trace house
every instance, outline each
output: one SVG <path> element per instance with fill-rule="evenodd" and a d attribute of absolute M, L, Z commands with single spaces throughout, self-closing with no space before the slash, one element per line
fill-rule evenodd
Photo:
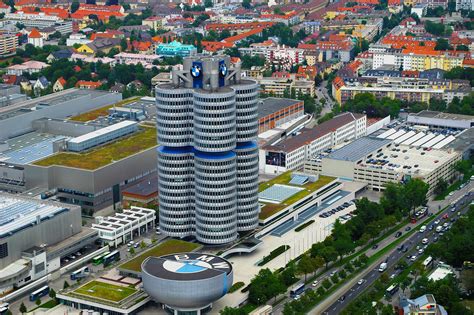
<path fill-rule="evenodd" d="M 56 60 L 65 59 L 69 59 L 72 55 L 72 51 L 71 51 L 67 49 L 63 49 L 61 50 L 55 51 L 49 54 L 46 59 L 48 63 L 51 63 Z"/>
<path fill-rule="evenodd" d="M 38 30 L 39 29 L 33 28 L 29 34 L 28 35 L 28 43 L 33 45 L 33 46 L 41 48 L 44 46 L 44 42 L 43 37 Z"/>
<path fill-rule="evenodd" d="M 102 52 L 106 54 L 113 48 L 121 49 L 120 48 L 121 39 L 117 38 L 99 38 L 97 39 L 96 39 L 92 42 L 87 44 L 81 45 L 77 50 L 78 53 L 83 53 L 91 55 L 94 55 L 99 52 Z"/>
<path fill-rule="evenodd" d="M 121 83 L 117 83 L 113 85 L 109 90 L 111 92 L 118 93 L 122 93 L 125 89 L 125 85 Z"/>
<path fill-rule="evenodd" d="M 35 82 L 33 86 L 34 91 L 38 94 L 42 91 L 46 89 L 50 86 L 50 82 L 44 76 L 40 76 Z"/>
<path fill-rule="evenodd" d="M 101 82 L 90 81 L 80 80 L 76 83 L 76 87 L 82 89 L 95 89 L 99 88 L 102 84 Z"/>
<path fill-rule="evenodd" d="M 444 307 L 436 303 L 435 297 L 431 294 L 426 294 L 414 299 L 408 299 L 402 295 L 400 298 L 400 309 L 399 314 L 402 315 L 446 315 L 448 314 Z"/>
<path fill-rule="evenodd" d="M 4 2 L 0 2 L 0 14 L 3 13 L 5 14 L 10 13 L 11 9 L 10 6 L 6 5 Z"/>
<path fill-rule="evenodd" d="M 49 66 L 48 64 L 38 61 L 29 60 L 21 64 L 14 65 L 7 67 L 7 74 L 16 75 L 20 76 L 26 73 L 31 74 L 36 73 Z"/>
<path fill-rule="evenodd" d="M 58 92 L 64 90 L 66 86 L 66 81 L 63 77 L 59 77 L 61 78 L 57 79 L 53 86 L 53 92 Z"/>
<path fill-rule="evenodd" d="M 132 87 L 136 89 L 137 90 L 141 90 L 144 86 L 144 84 L 138 80 L 133 80 L 135 81 L 132 81 L 126 85 L 127 89 L 132 89 Z"/>

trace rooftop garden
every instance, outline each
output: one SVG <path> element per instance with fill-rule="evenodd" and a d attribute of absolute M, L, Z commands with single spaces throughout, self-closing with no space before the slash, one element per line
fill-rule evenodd
<path fill-rule="evenodd" d="M 119 302 L 124 299 L 138 291 L 136 289 L 129 287 L 115 285 L 108 283 L 92 280 L 94 281 L 89 282 L 75 290 L 70 293 L 74 295 L 76 294 L 95 298 L 110 301 L 115 303 Z"/>
<path fill-rule="evenodd" d="M 86 122 L 97 119 L 98 117 L 103 116 L 107 116 L 108 114 L 108 110 L 113 107 L 120 107 L 125 105 L 136 101 L 140 99 L 140 97 L 133 97 L 126 99 L 111 105 L 109 105 L 90 111 L 70 118 L 70 120 L 75 121 L 82 122 Z"/>
<path fill-rule="evenodd" d="M 180 240 L 170 239 L 166 241 L 157 245 L 125 263 L 119 266 L 119 270 L 120 269 L 128 270 L 136 272 L 141 272 L 141 265 L 143 261 L 147 258 L 152 256 L 155 257 L 176 253 L 193 251 L 201 247 L 201 245 Z"/>
<path fill-rule="evenodd" d="M 48 166 L 57 165 L 92 170 L 99 168 L 137 153 L 155 146 L 157 145 L 156 132 L 155 128 L 142 126 L 141 130 L 131 135 L 92 150 L 81 153 L 63 152 L 52 155 L 44 159 L 35 162 L 34 164 L 40 166 Z"/>
<path fill-rule="evenodd" d="M 303 185 L 297 185 L 289 184 L 291 177 L 291 170 L 282 174 L 281 175 L 259 185 L 259 193 L 270 187 L 276 184 L 286 185 L 296 187 L 305 188 L 302 190 L 278 204 L 268 203 L 263 203 L 264 205 L 261 209 L 259 216 L 260 220 L 264 220 L 277 213 L 285 208 L 290 205 L 312 193 L 316 191 L 335 180 L 337 178 L 326 176 L 320 175 L 318 180 L 314 182 L 309 182 Z"/>

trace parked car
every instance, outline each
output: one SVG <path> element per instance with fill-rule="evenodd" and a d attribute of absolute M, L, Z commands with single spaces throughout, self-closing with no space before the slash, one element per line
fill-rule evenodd
<path fill-rule="evenodd" d="M 357 283 L 358 285 L 362 285 L 366 280 L 362 278 L 363 279 L 360 279 Z"/>
<path fill-rule="evenodd" d="M 402 234 L 401 230 L 400 232 L 399 230 L 395 235 L 396 238 L 400 237 Z"/>

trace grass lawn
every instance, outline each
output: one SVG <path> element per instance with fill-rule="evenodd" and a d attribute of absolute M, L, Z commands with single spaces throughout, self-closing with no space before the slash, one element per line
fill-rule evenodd
<path fill-rule="evenodd" d="M 86 152 L 84 153 L 74 153 L 68 152 L 58 153 L 44 159 L 35 162 L 34 165 L 44 166 L 59 165 L 84 169 L 93 170 L 109 164 L 114 161 L 119 160 L 157 145 L 156 130 L 155 128 L 147 127 L 142 127 L 140 131 L 122 139 Z"/>
<path fill-rule="evenodd" d="M 262 220 L 266 219 L 271 216 L 288 206 L 305 197 L 311 193 L 330 183 L 337 178 L 326 176 L 321 175 L 317 181 L 307 183 L 301 186 L 288 184 L 291 179 L 291 171 L 289 171 L 284 173 L 279 176 L 259 185 L 259 193 L 275 184 L 279 184 L 305 188 L 292 196 L 285 200 L 280 204 L 276 204 L 266 203 L 264 207 L 262 207 L 259 217 Z"/>
<path fill-rule="evenodd" d="M 120 269 L 124 269 L 139 272 L 141 271 L 141 265 L 143 261 L 147 258 L 151 256 L 159 257 L 160 256 L 183 252 L 187 252 L 195 250 L 201 246 L 201 245 L 180 240 L 170 239 L 148 250 L 129 261 L 119 266 Z"/>
<path fill-rule="evenodd" d="M 128 287 L 119 286 L 94 280 L 88 283 L 73 291 L 73 293 L 83 295 L 94 297 L 115 302 L 118 302 L 131 295 L 137 291 L 136 289 Z"/>
<path fill-rule="evenodd" d="M 75 116 L 69 119 L 73 121 L 84 122 L 90 121 L 96 119 L 101 116 L 107 116 L 108 114 L 108 110 L 114 106 L 119 107 L 133 102 L 138 100 L 141 97 L 134 97 L 124 100 L 120 101 L 115 104 L 105 106 L 101 108 Z"/>

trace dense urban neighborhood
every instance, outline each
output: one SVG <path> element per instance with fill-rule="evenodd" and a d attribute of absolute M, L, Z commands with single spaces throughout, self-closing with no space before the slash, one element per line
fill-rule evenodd
<path fill-rule="evenodd" d="M 301 314 L 348 315 L 474 315 L 474 1 L 468 0 L 66 0 L 0 0 L 0 314 L 50 314 L 297 315 Z"/>

